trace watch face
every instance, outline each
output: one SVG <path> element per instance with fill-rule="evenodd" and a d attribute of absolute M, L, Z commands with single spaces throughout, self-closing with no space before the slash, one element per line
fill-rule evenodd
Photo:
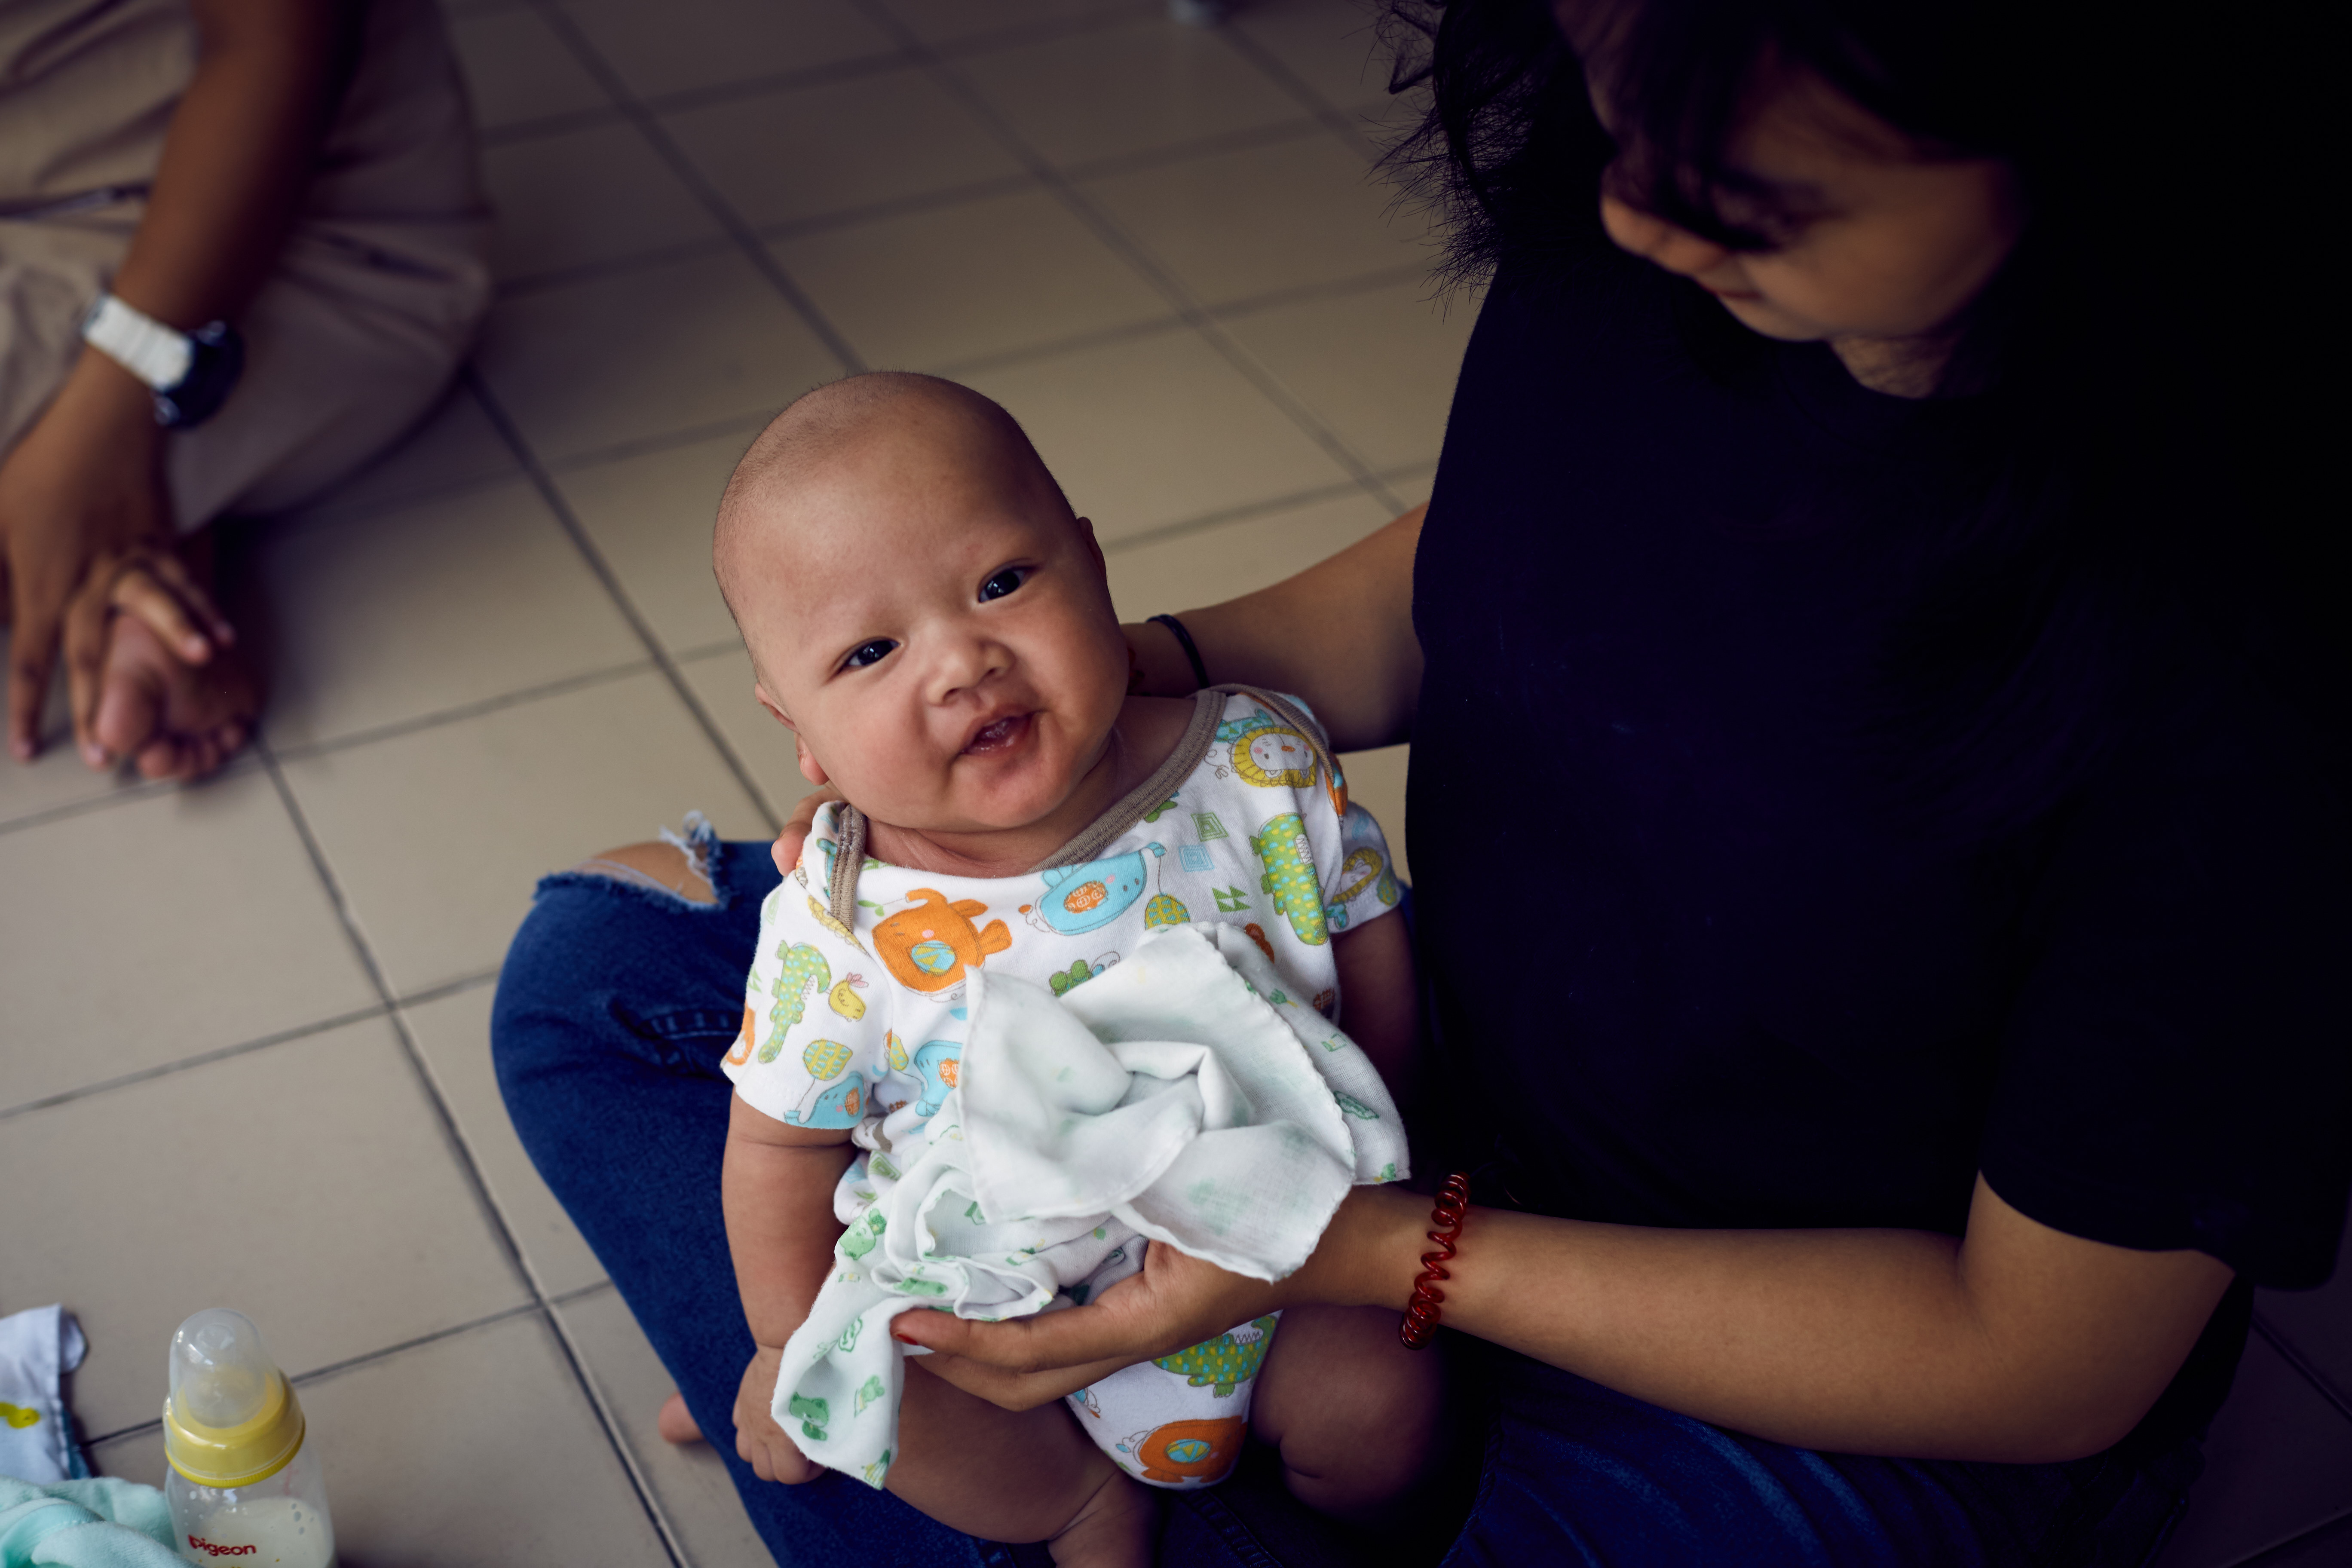
<path fill-rule="evenodd" d="M 170 428 L 187 428 L 201 423 L 219 410 L 242 372 L 244 351 L 241 338 L 225 322 L 213 322 L 189 335 L 192 358 L 186 374 L 171 387 L 154 393 L 158 422 Z"/>

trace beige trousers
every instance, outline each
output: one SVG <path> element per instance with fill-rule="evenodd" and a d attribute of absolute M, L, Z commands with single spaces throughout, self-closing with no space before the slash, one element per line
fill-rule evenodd
<path fill-rule="evenodd" d="M 292 508 L 331 486 L 396 440 L 436 403 L 463 359 L 488 300 L 488 211 L 478 191 L 468 109 L 433 0 L 373 0 L 360 61 L 276 268 L 238 321 L 248 352 L 244 376 L 221 411 L 205 425 L 169 438 L 165 469 L 176 524 L 185 531 L 226 512 L 265 513 Z M 110 182 L 98 205 L 48 179 L 13 182 L 1 171 L 0 232 L 0 455 L 11 449 L 39 416 L 80 353 L 79 323 L 122 259 L 144 211 L 143 180 Z M 48 130 L 68 150 L 104 143 L 110 173 L 152 171 L 163 127 L 152 101 L 108 103 L 90 80 L 142 82 L 152 100 L 158 73 L 185 72 L 194 55 L 180 0 L 131 0 L 146 26 L 121 26 L 123 4 L 82 5 L 110 24 L 67 68 L 36 69 L 0 36 L 0 92 L 13 100 L 7 130 L 19 155 L 27 121 Z M 110 111 L 131 121 L 115 131 L 89 121 Z M 144 136 L 153 146 L 124 156 L 123 137 Z M 39 157 L 10 157 L 16 170 L 45 167 Z"/>

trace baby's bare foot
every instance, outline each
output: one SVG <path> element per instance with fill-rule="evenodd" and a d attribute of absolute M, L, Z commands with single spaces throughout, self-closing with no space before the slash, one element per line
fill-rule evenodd
<path fill-rule="evenodd" d="M 1054 1561 L 1061 1568 L 1150 1568 L 1154 1556 L 1154 1539 L 1160 1506 L 1152 1489 L 1115 1470 L 1066 1526 L 1046 1542 Z"/>
<path fill-rule="evenodd" d="M 661 1437 L 673 1444 L 684 1444 L 702 1440 L 703 1434 L 680 1394 L 674 1392 L 667 1398 L 656 1415 L 656 1431 Z"/>
<path fill-rule="evenodd" d="M 241 646 L 215 647 L 202 665 L 184 664 L 145 622 L 131 615 L 117 615 L 111 621 L 99 700 L 91 727 L 92 738 L 106 754 L 93 763 L 107 766 L 128 758 L 144 778 L 194 780 L 215 771 L 249 740 L 259 705 L 259 685 Z"/>

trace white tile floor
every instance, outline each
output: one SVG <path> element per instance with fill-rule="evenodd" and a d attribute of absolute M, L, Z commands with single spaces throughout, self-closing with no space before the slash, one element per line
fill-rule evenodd
<path fill-rule="evenodd" d="M 404 447 L 317 506 L 259 530 L 250 559 L 273 609 L 277 672 L 264 744 L 213 784 L 185 792 L 91 778 L 60 752 L 30 769 L 0 765 L 0 1312 L 61 1299 L 82 1316 L 92 1347 L 72 1400 L 106 1471 L 155 1482 L 163 1347 L 183 1314 L 215 1301 L 246 1307 L 297 1375 L 327 1467 L 347 1562 L 750 1565 L 766 1562 L 712 1456 L 662 1445 L 650 1428 L 667 1378 L 507 1128 L 484 1050 L 491 980 L 536 876 L 703 807 L 730 836 L 761 835 L 801 793 L 787 747 L 749 699 L 750 677 L 702 556 L 712 505 L 735 455 L 766 413 L 809 384 L 862 365 L 926 367 L 967 378 L 1020 416 L 1108 545 L 1115 596 L 1129 615 L 1211 601 L 1286 575 L 1425 497 L 1472 303 L 1428 301 L 1423 226 L 1369 178 L 1368 120 L 1391 111 L 1351 0 L 1257 0 L 1216 31 L 1179 29 L 1140 0 L 462 0 L 449 7 L 481 119 L 487 176 L 501 209 L 501 300 L 465 384 Z M 2352 1284 L 2315 1297 L 2269 1299 L 2197 1513 L 2165 1568 L 2292 1562 L 2341 1561 L 2352 1494 Z M 1355 759 L 1358 793 L 1400 821 L 1404 749 Z"/>

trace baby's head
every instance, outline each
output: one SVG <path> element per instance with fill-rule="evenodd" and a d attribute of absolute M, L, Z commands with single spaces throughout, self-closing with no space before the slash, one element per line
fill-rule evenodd
<path fill-rule="evenodd" d="M 1059 808 L 1102 756 L 1125 697 L 1128 657 L 1090 525 L 1074 513 L 1019 426 L 1001 407 L 970 389 L 929 376 L 876 373 L 834 383 L 799 398 L 763 431 L 739 464 L 720 504 L 714 542 L 714 568 L 752 658 L 761 701 L 799 735 L 803 772 L 815 784 L 831 783 L 869 816 L 895 826 L 960 833 L 1027 827 Z"/>

